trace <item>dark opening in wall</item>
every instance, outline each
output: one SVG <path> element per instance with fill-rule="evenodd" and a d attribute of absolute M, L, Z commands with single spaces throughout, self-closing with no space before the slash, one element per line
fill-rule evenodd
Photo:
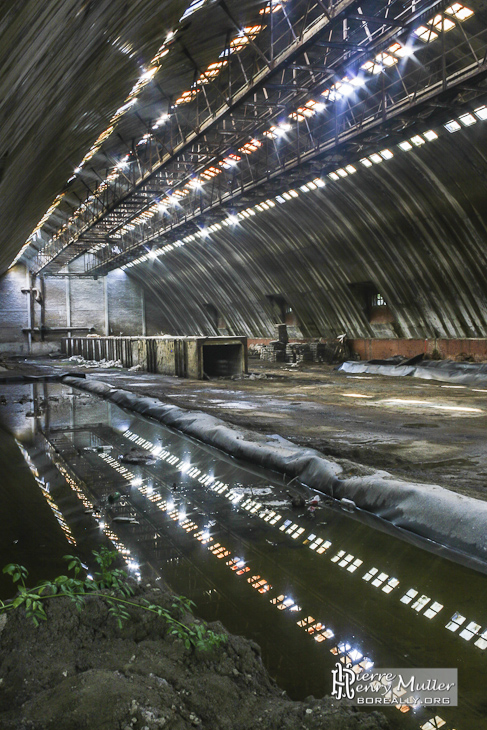
<path fill-rule="evenodd" d="M 206 303 L 204 306 L 207 316 L 215 330 L 220 334 L 224 335 L 229 334 L 229 331 L 225 320 L 216 307 L 216 306 L 210 303 Z"/>
<path fill-rule="evenodd" d="M 283 323 L 290 326 L 299 326 L 299 321 L 297 316 L 290 305 L 286 302 L 285 298 L 280 295 L 267 295 L 267 298 L 272 305 L 273 317 L 276 324 Z"/>
<path fill-rule="evenodd" d="M 372 282 L 360 282 L 349 284 L 349 286 L 366 319 L 372 324 L 386 324 L 394 322 L 394 316 L 383 295 Z"/>
<path fill-rule="evenodd" d="M 203 373 L 210 377 L 225 376 L 229 376 L 241 373 L 242 371 L 243 345 L 239 344 L 229 344 L 225 345 L 203 345 Z"/>

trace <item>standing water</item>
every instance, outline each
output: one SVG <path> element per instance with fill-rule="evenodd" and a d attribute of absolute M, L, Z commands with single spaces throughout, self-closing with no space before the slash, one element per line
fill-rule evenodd
<path fill-rule="evenodd" d="M 207 620 L 221 620 L 229 630 L 257 641 L 270 674 L 294 700 L 331 693 L 333 668 L 338 660 L 364 668 L 458 667 L 460 706 L 411 709 L 403 705 L 384 710 L 394 727 L 418 730 L 476 730 L 487 726 L 483 679 L 487 646 L 487 577 L 368 526 L 323 501 L 315 512 L 291 505 L 284 481 L 276 474 L 248 466 L 202 444 L 89 395 L 58 384 L 5 386 L 5 402 L 0 405 L 0 456 L 3 479 L 0 487 L 3 507 L 0 543 L 3 563 L 16 562 L 26 565 L 33 580 L 53 577 L 66 569 L 61 556 L 75 551 L 90 564 L 91 550 L 107 544 L 118 549 L 132 575 L 166 581 L 174 590 L 195 600 L 198 614 Z M 0 598 L 8 597 L 10 588 L 2 576 Z"/>

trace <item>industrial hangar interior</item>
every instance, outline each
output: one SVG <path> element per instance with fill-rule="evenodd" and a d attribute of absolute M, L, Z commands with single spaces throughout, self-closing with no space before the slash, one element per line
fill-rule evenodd
<path fill-rule="evenodd" d="M 215 658 L 191 702 L 174 695 L 176 684 L 188 698 L 194 685 L 179 677 L 163 697 L 152 679 L 150 702 L 120 683 L 115 662 L 74 659 L 65 670 L 72 683 L 70 692 L 45 667 L 60 667 L 61 653 L 9 617 L 13 603 L 0 604 L 8 618 L 3 640 L 9 654 L 18 634 L 34 657 L 50 652 L 29 693 L 18 684 L 35 670 L 5 661 L 6 700 L 0 706 L 1 727 L 117 727 L 234 729 L 301 728 L 487 729 L 482 682 L 487 646 L 487 450 L 485 444 L 487 377 L 487 8 L 482 0 L 138 0 L 132 3 L 103 0 L 23 0 L 0 9 L 0 414 L 4 515 L 0 542 L 3 564 L 26 564 L 34 582 L 66 571 L 62 555 L 74 553 L 93 574 L 93 550 L 111 549 L 134 582 L 160 581 L 195 601 L 197 615 L 260 644 L 265 670 L 251 652 L 205 629 L 207 648 L 242 658 L 224 688 L 211 685 L 224 666 Z M 338 701 L 331 675 L 336 665 L 357 675 L 374 667 L 449 667 L 458 670 L 458 702 L 432 707 L 397 696 L 375 716 Z M 52 611 L 66 657 L 64 617 Z M 0 583 L 0 598 L 13 595 L 8 572 Z M 133 650 L 135 683 L 147 675 Z M 110 701 L 101 702 L 95 691 L 105 683 Z M 65 713 L 64 691 L 78 709 Z M 89 686 L 87 671 L 106 673 Z"/>

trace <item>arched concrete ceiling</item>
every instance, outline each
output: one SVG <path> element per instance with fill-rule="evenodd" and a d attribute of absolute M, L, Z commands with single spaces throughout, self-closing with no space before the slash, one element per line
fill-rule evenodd
<path fill-rule="evenodd" d="M 0 15 L 0 272 L 10 263 L 98 136 L 139 77 L 144 64 L 148 63 L 167 35 L 177 24 L 190 0 L 135 0 L 115 2 L 111 0 L 51 0 L 45 3 L 34 0 L 17 0 L 1 4 Z M 181 37 L 203 63 L 213 61 L 215 38 L 224 36 L 231 24 L 222 11 L 213 13 L 211 26 L 204 11 L 185 21 Z M 166 64 L 163 81 L 167 94 L 184 87 L 193 68 L 189 59 L 182 63 L 180 54 L 176 63 Z M 253 0 L 231 4 L 236 18 L 256 4 Z M 123 131 L 130 142 L 130 128 Z M 80 204 L 73 196 L 72 208 Z"/>
<path fill-rule="evenodd" d="M 355 174 L 307 193 L 246 220 L 174 250 L 157 259 L 127 270 L 146 286 L 153 331 L 191 334 L 215 332 L 213 323 L 206 305 L 213 305 L 232 332 L 257 337 L 275 336 L 275 317 L 268 296 L 281 296 L 297 315 L 303 334 L 329 336 L 345 332 L 350 336 L 457 337 L 487 337 L 487 140 L 483 124 L 450 135 L 446 133 L 433 142 L 409 152 L 396 153 L 393 159 L 368 169 L 361 167 Z M 360 285 L 370 284 L 383 295 L 391 311 L 389 324 L 371 324 L 363 305 Z"/>

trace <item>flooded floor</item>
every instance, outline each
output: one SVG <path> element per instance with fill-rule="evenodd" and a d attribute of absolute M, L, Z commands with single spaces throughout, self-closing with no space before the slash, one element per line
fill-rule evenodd
<path fill-rule="evenodd" d="M 3 385 L 4 400 L 0 406 L 2 528 L 0 538 L 2 561 L 26 564 L 33 579 L 53 577 L 64 570 L 62 555 L 76 551 L 89 563 L 91 550 L 107 544 L 117 547 L 134 576 L 165 580 L 174 590 L 195 600 L 198 614 L 207 620 L 220 619 L 231 632 L 245 635 L 260 644 L 268 671 L 293 698 L 320 697 L 331 692 L 331 671 L 338 659 L 363 667 L 457 667 L 459 671 L 459 708 L 407 710 L 393 707 L 386 712 L 393 727 L 415 730 L 476 730 L 487 726 L 487 710 L 483 679 L 487 648 L 487 577 L 376 530 L 324 502 L 313 514 L 290 506 L 286 487 L 279 475 L 247 467 L 223 454 L 91 396 L 57 384 Z M 2 597 L 10 595 L 4 578 L 0 586 Z"/>

